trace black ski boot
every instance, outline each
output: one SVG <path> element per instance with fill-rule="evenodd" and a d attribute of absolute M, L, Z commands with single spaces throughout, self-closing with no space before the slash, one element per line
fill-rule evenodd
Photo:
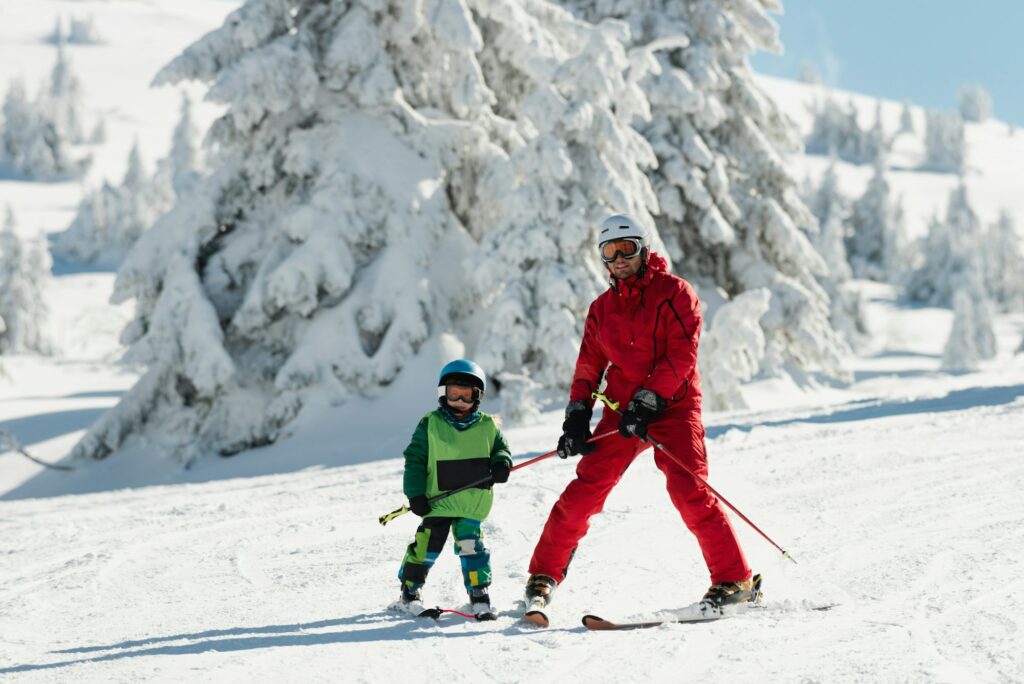
<path fill-rule="evenodd" d="M 469 597 L 471 609 L 477 620 L 482 621 L 488 621 L 497 619 L 497 615 L 493 611 L 491 607 L 488 591 L 486 587 L 480 587 L 470 590 Z"/>
<path fill-rule="evenodd" d="M 721 583 L 712 585 L 701 600 L 701 605 L 720 611 L 723 606 L 734 605 L 744 603 L 755 602 L 761 598 L 761 577 L 758 573 L 748 580 L 731 583 Z"/>

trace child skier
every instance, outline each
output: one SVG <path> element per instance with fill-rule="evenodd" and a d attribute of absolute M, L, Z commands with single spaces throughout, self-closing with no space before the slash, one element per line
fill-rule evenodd
<path fill-rule="evenodd" d="M 404 454 L 405 460 L 403 488 L 411 510 L 424 518 L 407 550 L 398 574 L 401 584 L 401 606 L 415 615 L 424 613 L 420 590 L 445 543 L 450 528 L 454 535 L 454 551 L 460 558 L 464 581 L 473 611 L 479 620 L 496 619 L 490 608 L 488 588 L 491 583 L 490 555 L 482 540 L 481 523 L 489 513 L 493 502 L 492 483 L 507 483 L 512 464 L 508 444 L 492 417 L 478 409 L 487 384 L 484 371 L 470 360 L 456 360 L 442 367 L 438 385 L 439 407 L 421 419 Z M 486 482 L 431 503 L 427 499 L 481 480 Z"/>

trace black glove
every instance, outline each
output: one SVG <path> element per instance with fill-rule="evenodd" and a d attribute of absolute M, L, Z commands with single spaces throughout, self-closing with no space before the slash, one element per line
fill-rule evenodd
<path fill-rule="evenodd" d="M 409 498 L 409 504 L 410 510 L 415 514 L 421 517 L 424 517 L 430 513 L 431 507 L 426 496 L 424 495 L 420 495 Z"/>
<path fill-rule="evenodd" d="M 667 401 L 652 391 L 641 387 L 633 396 L 621 418 L 618 430 L 621 435 L 626 438 L 637 437 L 646 441 L 649 423 L 656 419 L 665 409 Z"/>
<path fill-rule="evenodd" d="M 590 428 L 590 421 L 592 414 L 592 408 L 581 400 L 571 401 L 567 406 L 562 428 L 563 433 L 558 442 L 557 452 L 560 458 L 564 459 L 571 455 L 585 455 L 591 453 L 597 445 L 586 443 L 592 435 Z"/>
<path fill-rule="evenodd" d="M 508 463 L 504 461 L 499 461 L 491 464 L 490 469 L 491 477 L 494 483 L 506 483 L 508 480 L 510 475 L 511 469 Z"/>

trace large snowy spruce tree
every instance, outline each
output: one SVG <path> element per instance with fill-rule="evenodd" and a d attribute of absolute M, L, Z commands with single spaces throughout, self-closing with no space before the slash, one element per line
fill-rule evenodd
<path fill-rule="evenodd" d="M 830 324 L 829 297 L 815 278 L 827 269 L 803 231 L 814 232 L 818 229 L 781 157 L 781 151 L 800 149 L 799 133 L 755 83 L 747 58 L 754 49 L 778 50 L 777 28 L 766 12 L 780 9 L 774 0 L 643 0 L 562 0 L 584 19 L 622 18 L 630 24 L 633 45 L 654 51 L 659 69 L 642 83 L 651 105 L 651 119 L 635 124 L 656 151 L 658 166 L 648 171 L 660 205 L 654 221 L 677 272 L 697 284 L 707 302 L 716 288 L 728 298 L 763 287 L 771 294 L 770 309 L 761 319 L 767 342 L 762 371 L 778 373 L 786 368 L 823 371 L 834 376 L 846 376 L 841 364 L 848 347 Z"/>
<path fill-rule="evenodd" d="M 617 111 L 612 98 L 629 89 L 620 25 L 593 27 L 540 0 L 333 0 L 250 0 L 160 72 L 157 84 L 197 78 L 210 84 L 208 99 L 227 105 L 226 114 L 212 125 L 207 176 L 139 239 L 118 273 L 114 298 L 136 300 L 136 318 L 123 335 L 131 359 L 148 369 L 133 390 L 90 430 L 75 449 L 78 456 L 103 457 L 143 427 L 187 461 L 206 452 L 228 454 L 273 441 L 304 404 L 309 387 L 321 388 L 337 402 L 354 393 L 373 395 L 392 382 L 430 336 L 472 318 L 475 288 L 507 301 L 495 282 L 470 278 L 464 256 L 492 230 L 512 237 L 511 213 L 557 233 L 563 244 L 547 258 L 567 275 L 585 274 L 580 294 L 543 293 L 539 316 L 504 333 L 546 340 L 573 337 L 579 328 L 569 309 L 593 289 L 592 256 L 569 254 L 569 247 L 585 242 L 591 216 L 574 216 L 591 202 L 643 210 L 647 197 L 632 195 L 645 148 L 622 124 L 631 114 Z M 521 264 L 522 279 L 509 287 L 526 292 L 554 281 L 539 265 Z M 632 150 L 581 152 L 582 137 L 618 135 Z M 607 198 L 584 197 L 583 186 L 606 189 Z M 600 177 L 602 173 L 633 178 L 628 187 Z M 540 256 L 545 244 L 528 244 Z"/>

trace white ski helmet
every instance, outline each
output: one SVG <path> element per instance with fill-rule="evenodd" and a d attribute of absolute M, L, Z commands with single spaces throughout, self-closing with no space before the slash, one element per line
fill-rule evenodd
<path fill-rule="evenodd" d="M 648 247 L 647 231 L 633 218 L 624 214 L 617 214 L 608 217 L 601 222 L 598 232 L 598 245 L 613 240 L 627 238 L 633 238 L 641 241 L 641 247 Z"/>

